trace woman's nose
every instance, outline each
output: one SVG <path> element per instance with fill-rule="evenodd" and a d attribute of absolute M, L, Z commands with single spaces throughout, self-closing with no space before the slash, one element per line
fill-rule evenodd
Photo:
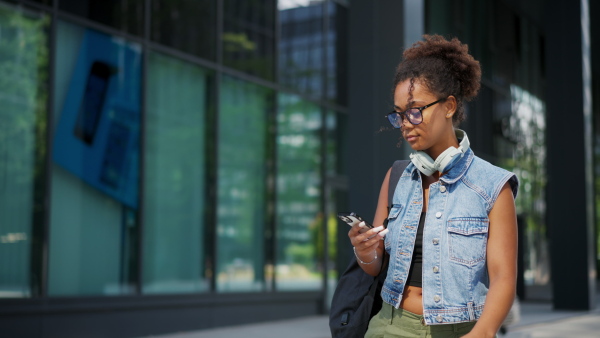
<path fill-rule="evenodd" d="M 413 125 L 408 119 L 407 115 L 402 115 L 402 118 L 401 129 L 404 129 L 408 127 L 411 128 L 413 127 Z"/>

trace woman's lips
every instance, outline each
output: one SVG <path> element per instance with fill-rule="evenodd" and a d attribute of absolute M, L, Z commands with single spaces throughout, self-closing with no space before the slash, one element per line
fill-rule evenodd
<path fill-rule="evenodd" d="M 414 142 L 417 138 L 417 136 L 415 135 L 407 135 L 405 138 L 407 142 Z"/>

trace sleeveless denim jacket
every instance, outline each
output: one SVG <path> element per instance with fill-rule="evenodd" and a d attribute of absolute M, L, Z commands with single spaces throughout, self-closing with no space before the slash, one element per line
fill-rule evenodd
<path fill-rule="evenodd" d="M 518 179 L 513 173 L 492 165 L 474 155 L 470 148 L 438 182 L 432 183 L 429 188 L 429 202 L 425 222 L 423 238 L 423 266 L 422 281 L 424 320 L 427 325 L 459 323 L 477 320 L 481 315 L 489 286 L 489 281 L 486 263 L 486 252 L 489 222 L 488 216 L 504 184 L 508 181 L 516 198 L 518 187 Z M 389 214 L 388 225 L 389 232 L 385 238 L 385 249 L 390 254 L 388 273 L 381 293 L 383 300 L 394 307 L 399 308 L 411 262 L 418 225 L 423 206 L 423 192 L 421 176 L 417 168 L 411 162 L 401 176 L 393 197 L 393 204 Z"/>

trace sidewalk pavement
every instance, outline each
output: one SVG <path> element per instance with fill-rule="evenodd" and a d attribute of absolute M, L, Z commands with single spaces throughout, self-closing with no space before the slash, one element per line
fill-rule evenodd
<path fill-rule="evenodd" d="M 585 338 L 600 338 L 600 303 L 595 310 L 587 311 L 564 311 L 552 310 L 552 305 L 548 302 L 541 303 L 531 302 L 521 302 L 521 317 L 519 322 L 509 327 L 506 335 L 498 335 L 499 338 L 568 338 L 572 337 Z M 328 316 L 311 316 L 295 319 L 227 327 L 189 332 L 177 333 L 165 335 L 151 336 L 157 338 L 235 338 L 239 337 L 248 338 L 329 338 Z"/>

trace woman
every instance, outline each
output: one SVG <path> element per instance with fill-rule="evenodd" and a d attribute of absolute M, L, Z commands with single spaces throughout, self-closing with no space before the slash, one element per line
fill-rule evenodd
<path fill-rule="evenodd" d="M 370 322 L 366 337 L 494 337 L 509 310 L 515 296 L 517 241 L 516 215 L 514 201 L 519 186 L 516 176 L 475 156 L 463 131 L 453 128 L 464 119 L 464 102 L 474 98 L 479 90 L 481 73 L 479 64 L 468 52 L 468 47 L 455 38 L 449 41 L 440 36 L 428 36 L 405 51 L 396 72 L 393 91 L 395 111 L 387 115 L 393 126 L 401 129 L 402 135 L 414 152 L 398 183 L 391 208 L 388 213 L 388 192 L 389 170 L 382 184 L 374 221 L 374 225 L 381 225 L 388 218 L 387 230 L 382 225 L 361 234 L 362 223 L 354 225 L 348 233 L 359 264 L 368 274 L 376 275 L 380 272 L 385 249 L 390 254 L 388 272 L 381 294 L 384 302 L 382 309 Z"/>

